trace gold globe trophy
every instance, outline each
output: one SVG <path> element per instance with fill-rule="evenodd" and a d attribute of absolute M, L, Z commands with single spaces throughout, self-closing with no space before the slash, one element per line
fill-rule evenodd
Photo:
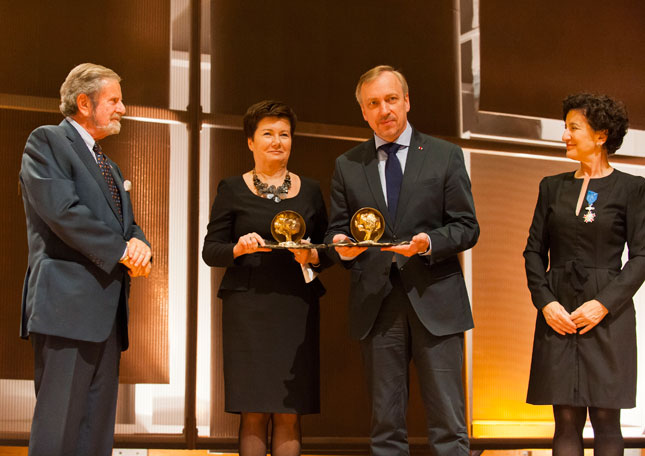
<path fill-rule="evenodd" d="M 271 223 L 270 230 L 273 237 L 277 242 L 277 244 L 267 243 L 266 247 L 273 249 L 305 249 L 320 248 L 324 246 L 301 242 L 306 231 L 306 225 L 302 216 L 294 211 L 286 210 L 278 213 L 273 219 Z"/>
<path fill-rule="evenodd" d="M 389 247 L 409 244 L 409 241 L 397 242 L 379 242 L 385 231 L 385 220 L 381 212 L 374 208 L 368 207 L 364 207 L 355 212 L 350 222 L 350 230 L 354 240 L 345 240 L 330 244 L 330 246 L 347 246 L 370 247 Z"/>
<path fill-rule="evenodd" d="M 376 244 L 383 234 L 385 229 L 385 221 L 383 215 L 376 209 L 367 207 L 359 210 L 353 215 L 350 224 L 350 229 L 353 237 L 360 244 Z"/>

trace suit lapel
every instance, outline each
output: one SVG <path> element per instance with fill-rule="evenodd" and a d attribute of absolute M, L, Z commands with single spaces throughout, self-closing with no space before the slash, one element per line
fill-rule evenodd
<path fill-rule="evenodd" d="M 423 164 L 430 150 L 426 150 L 426 146 L 423 140 L 416 130 L 413 130 L 412 136 L 408 150 L 403 178 L 397 209 L 396 218 L 394 225 L 395 229 L 405 213 L 406 208 L 411 198 L 415 197 L 416 183 L 423 168 Z"/>
<path fill-rule="evenodd" d="M 375 142 L 373 138 L 364 144 L 363 164 L 369 189 L 371 192 L 373 197 L 376 202 L 377 208 L 386 219 L 386 230 L 392 233 L 393 222 L 390 218 L 384 195 L 379 173 L 378 168 L 378 158 L 375 146 Z"/>
<path fill-rule="evenodd" d="M 76 129 L 68 122 L 65 119 L 60 125 L 65 129 L 67 138 L 70 140 L 72 147 L 97 183 L 116 218 L 120 221 L 118 215 L 118 210 L 110 192 L 106 182 L 94 158 L 88 148 L 85 142 Z M 120 191 L 123 186 L 122 184 L 117 184 Z"/>

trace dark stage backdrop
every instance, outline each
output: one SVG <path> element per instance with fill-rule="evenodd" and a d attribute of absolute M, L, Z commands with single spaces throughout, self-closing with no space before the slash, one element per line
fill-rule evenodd
<path fill-rule="evenodd" d="M 369 0 L 304 2 L 297 0 L 286 0 L 278 2 L 242 2 L 226 0 L 213 0 L 211 13 L 212 25 L 211 45 L 213 66 L 212 87 L 214 112 L 241 115 L 251 103 L 268 98 L 283 100 L 293 107 L 301 120 L 326 124 L 360 126 L 365 125 L 353 93 L 359 76 L 371 67 L 381 64 L 389 64 L 401 70 L 409 81 L 411 105 L 410 121 L 419 129 L 429 134 L 458 135 L 458 76 L 456 70 L 457 28 L 455 18 L 458 13 L 451 0 L 395 3 Z"/>
<path fill-rule="evenodd" d="M 609 3 L 604 0 L 588 0 L 582 3 L 553 0 L 532 1 L 526 0 L 512 2 L 482 0 L 480 4 L 481 26 L 481 110 L 561 119 L 561 100 L 568 94 L 584 91 L 608 94 L 624 101 L 627 106 L 633 128 L 645 129 L 645 58 L 645 4 L 640 0 L 617 0 Z"/>

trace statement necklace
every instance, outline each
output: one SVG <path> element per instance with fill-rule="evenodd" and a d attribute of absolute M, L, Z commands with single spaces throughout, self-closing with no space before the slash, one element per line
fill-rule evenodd
<path fill-rule="evenodd" d="M 254 167 L 252 174 L 253 183 L 259 196 L 272 200 L 278 204 L 287 195 L 291 185 L 291 179 L 288 170 L 282 184 L 277 187 L 274 185 L 269 185 L 261 181 L 257 175 L 255 168 Z"/>

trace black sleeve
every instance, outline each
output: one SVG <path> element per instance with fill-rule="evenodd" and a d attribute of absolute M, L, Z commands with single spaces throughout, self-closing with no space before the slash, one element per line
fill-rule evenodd
<path fill-rule="evenodd" d="M 227 267 L 233 265 L 234 261 L 233 249 L 235 245 L 233 238 L 233 231 L 235 220 L 235 214 L 233 206 L 234 202 L 234 194 L 225 180 L 219 182 L 217 194 L 213 203 L 202 252 L 202 258 L 208 266 Z"/>
<path fill-rule="evenodd" d="M 547 216 L 549 204 L 548 186 L 547 177 L 540 182 L 538 199 L 533 218 L 529 231 L 529 235 L 524 252 L 525 264 L 528 286 L 531 293 L 532 301 L 536 308 L 540 310 L 547 304 L 557 300 L 550 289 L 546 275 L 549 259 L 549 236 L 547 224 Z"/>
<path fill-rule="evenodd" d="M 642 285 L 645 278 L 645 178 L 635 178 L 636 185 L 630 186 L 626 208 L 626 241 L 628 249 L 628 260 L 618 275 L 597 294 L 596 299 L 600 302 L 612 313 L 619 311 L 625 304 L 629 303 L 634 295 Z"/>

